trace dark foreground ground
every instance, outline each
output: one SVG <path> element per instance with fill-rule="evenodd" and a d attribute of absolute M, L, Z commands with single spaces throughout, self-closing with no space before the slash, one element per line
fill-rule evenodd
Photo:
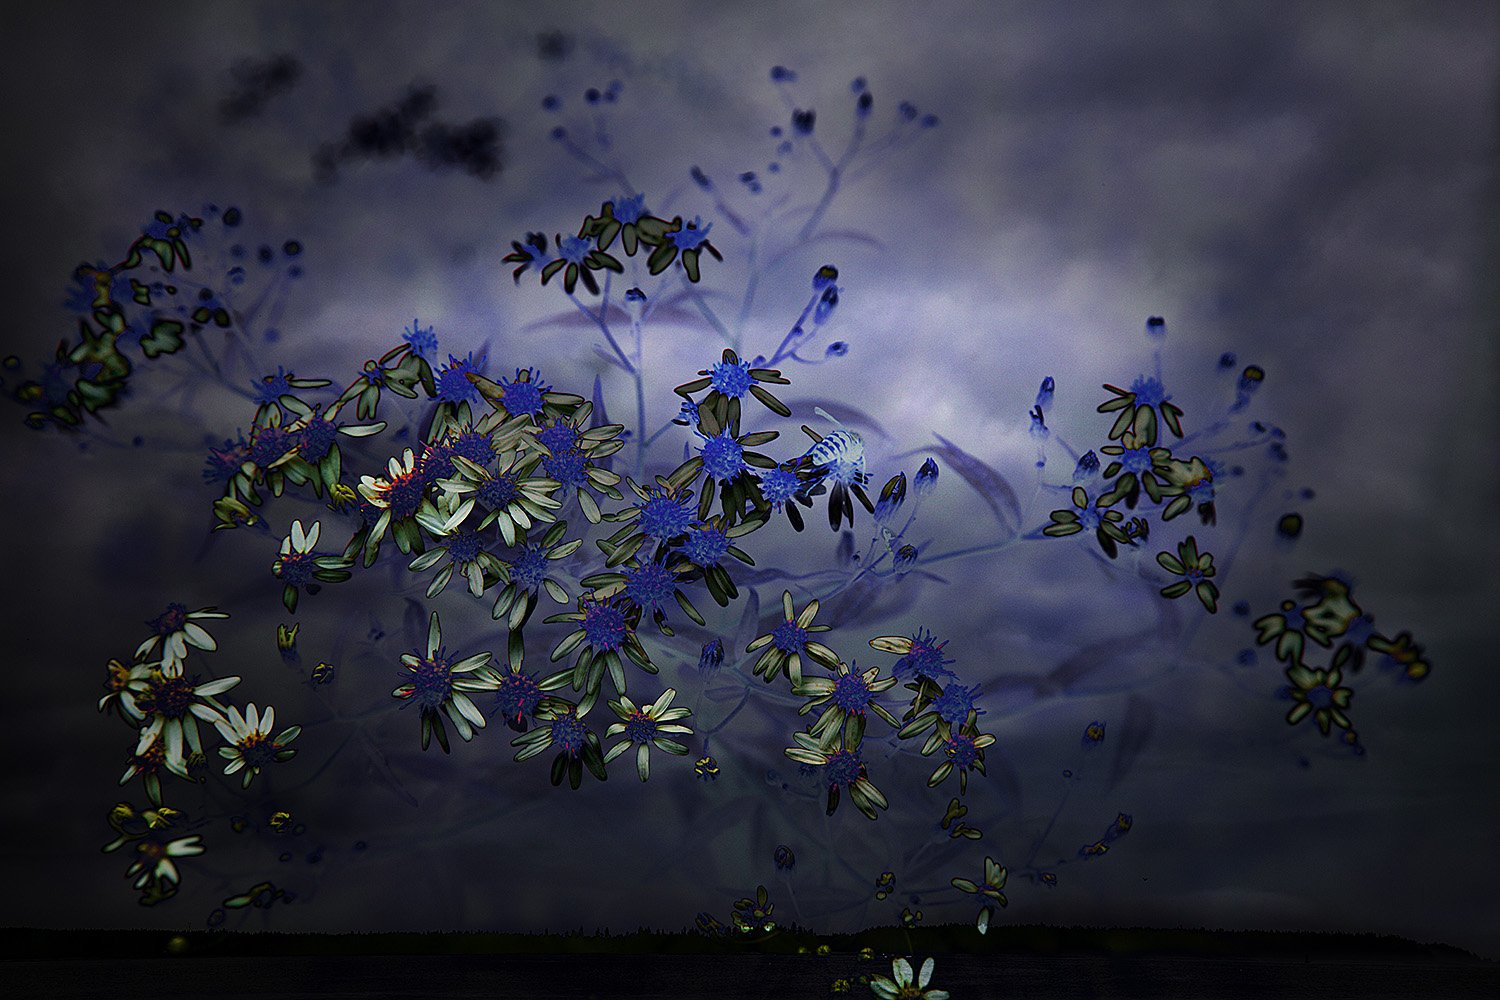
<path fill-rule="evenodd" d="M 908 949 L 877 949 L 877 958 L 863 960 L 849 938 L 822 938 L 834 950 L 826 955 L 795 953 L 800 941 L 820 942 L 792 934 L 759 944 L 726 946 L 695 935 L 638 935 L 608 938 L 477 935 L 372 935 L 168 934 L 160 932 L 64 932 L 0 930 L 0 995 L 19 998 L 221 998 L 225 1000 L 377 997 L 550 998 L 805 998 L 873 996 L 859 977 L 890 973 L 889 953 Z M 948 990 L 954 1000 L 995 997 L 1022 1000 L 1141 998 L 1381 1000 L 1500 997 L 1500 966 L 1455 949 L 1393 939 L 1327 935 L 1244 935 L 1170 931 L 1054 931 L 981 939 L 985 954 L 950 953 L 951 937 L 934 928 L 912 933 L 911 950 L 920 958 L 936 953 L 936 970 L 930 986 Z M 834 992 L 838 980 L 848 982 L 848 992 Z M 884 933 L 860 936 L 884 944 Z"/>

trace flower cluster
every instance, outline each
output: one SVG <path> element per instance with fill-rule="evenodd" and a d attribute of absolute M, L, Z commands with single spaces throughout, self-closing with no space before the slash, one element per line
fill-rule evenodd
<path fill-rule="evenodd" d="M 1421 648 L 1405 630 L 1392 637 L 1376 632 L 1373 616 L 1353 600 L 1353 582 L 1343 574 L 1308 575 L 1294 581 L 1296 598 L 1282 601 L 1279 610 L 1253 620 L 1258 645 L 1271 646 L 1277 660 L 1284 664 L 1288 684 L 1281 689 L 1282 696 L 1294 702 L 1285 719 L 1291 725 L 1311 716 L 1322 734 L 1327 737 L 1335 726 L 1344 731 L 1341 740 L 1358 754 L 1364 750 L 1347 714 L 1354 691 L 1342 683 L 1346 673 L 1359 673 L 1372 653 L 1383 668 L 1401 682 L 1412 683 L 1425 679 L 1432 669 Z M 1309 664 L 1306 659 L 1319 649 L 1326 651 L 1328 665 L 1320 667 Z"/>
<path fill-rule="evenodd" d="M 118 837 L 103 849 L 109 853 L 133 841 L 137 857 L 127 872 L 145 905 L 152 905 L 175 894 L 180 876 L 174 860 L 204 853 L 200 835 L 174 836 L 168 832 L 184 815 L 166 804 L 162 780 L 170 775 L 195 784 L 207 780 L 206 744 L 200 723 L 207 723 L 223 739 L 217 753 L 225 760 L 224 775 L 239 773 L 245 789 L 268 765 L 290 761 L 298 751 L 290 746 L 302 730 L 296 724 L 276 732 L 274 708 L 248 704 L 243 712 L 220 698 L 241 684 L 239 675 L 206 680 L 186 668 L 190 650 L 216 651 L 219 643 L 199 622 L 227 619 L 229 615 L 210 607 L 191 612 L 175 602 L 148 623 L 151 633 L 128 664 L 114 658 L 108 662 L 99 712 L 113 714 L 135 730 L 134 745 L 119 784 L 125 785 L 138 777 L 152 807 L 138 812 L 126 802 L 116 806 L 108 818 Z"/>

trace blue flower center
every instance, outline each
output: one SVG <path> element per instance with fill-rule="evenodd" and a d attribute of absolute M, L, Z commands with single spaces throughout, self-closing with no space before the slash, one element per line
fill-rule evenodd
<path fill-rule="evenodd" d="M 1155 377 L 1139 376 L 1133 382 L 1131 388 L 1137 406 L 1157 407 L 1170 398 L 1165 392 L 1163 384 Z"/>
<path fill-rule="evenodd" d="M 655 609 L 662 606 L 672 595 L 675 588 L 676 576 L 664 566 L 654 562 L 645 564 L 627 574 L 625 595 L 644 609 Z"/>
<path fill-rule="evenodd" d="M 978 685 L 967 688 L 955 684 L 947 686 L 944 690 L 932 703 L 932 708 L 943 720 L 953 724 L 962 723 L 974 707 L 974 698 L 978 690 Z"/>
<path fill-rule="evenodd" d="M 581 452 L 576 450 L 562 451 L 543 458 L 543 467 L 549 477 L 567 488 L 580 488 L 586 485 L 588 481 L 585 471 L 586 456 Z"/>
<path fill-rule="evenodd" d="M 593 248 L 591 241 L 587 239 L 574 236 L 564 237 L 559 246 L 559 253 L 562 259 L 576 265 L 583 265 L 585 259 Z"/>
<path fill-rule="evenodd" d="M 551 742 L 572 757 L 576 757 L 584 745 L 587 729 L 584 723 L 572 712 L 558 718 L 552 722 L 550 729 Z"/>
<path fill-rule="evenodd" d="M 519 494 L 519 486 L 511 475 L 501 475 L 481 481 L 476 492 L 478 499 L 490 509 L 495 510 L 506 506 L 515 500 Z"/>
<path fill-rule="evenodd" d="M 1124 471 L 1139 474 L 1151 470 L 1153 466 L 1149 448 L 1142 447 L 1131 449 L 1124 449 L 1120 459 Z"/>
<path fill-rule="evenodd" d="M 415 687 L 410 699 L 422 708 L 424 713 L 436 712 L 451 695 L 452 687 L 451 666 L 441 649 L 435 657 L 421 659 L 412 670 L 412 676 L 409 682 Z"/>
<path fill-rule="evenodd" d="M 276 575 L 286 584 L 296 587 L 304 586 L 313 581 L 316 567 L 313 561 L 313 554 L 294 551 L 279 556 L 277 562 Z"/>
<path fill-rule="evenodd" d="M 624 723 L 624 735 L 634 743 L 645 743 L 657 737 L 657 722 L 649 718 L 641 711 L 637 710 Z"/>
<path fill-rule="evenodd" d="M 680 548 L 690 561 L 701 567 L 713 566 L 728 553 L 730 542 L 724 532 L 716 528 L 702 528 L 688 534 L 687 538 Z"/>
<path fill-rule="evenodd" d="M 844 749 L 839 749 L 828 753 L 825 768 L 825 779 L 830 786 L 847 786 L 859 778 L 862 765 L 859 755 L 855 752 Z"/>
<path fill-rule="evenodd" d="M 455 404 L 466 401 L 477 405 L 481 400 L 481 396 L 472 382 L 466 377 L 468 373 L 479 373 L 471 351 L 467 358 L 461 361 L 451 354 L 449 358 L 449 365 L 440 370 L 436 380 L 437 397 L 442 401 Z"/>
<path fill-rule="evenodd" d="M 1090 506 L 1083 509 L 1078 512 L 1078 522 L 1084 529 L 1092 531 L 1098 528 L 1102 522 L 1102 513 L 1098 508 Z"/>
<path fill-rule="evenodd" d="M 255 431 L 250 446 L 249 458 L 257 465 L 265 469 L 288 452 L 295 444 L 290 434 L 278 427 L 262 426 Z"/>
<path fill-rule="evenodd" d="M 507 413 L 513 416 L 520 415 L 528 415 L 535 416 L 543 411 L 543 388 L 531 381 L 515 381 L 506 384 L 503 389 L 502 403 Z"/>
<path fill-rule="evenodd" d="M 1333 703 L 1333 691 L 1325 685 L 1320 685 L 1306 691 L 1306 699 L 1315 709 L 1322 710 L 1331 707 Z"/>
<path fill-rule="evenodd" d="M 551 452 L 555 455 L 572 449 L 578 437 L 576 429 L 570 424 L 564 421 L 556 421 L 543 428 L 537 435 L 537 440 Z"/>
<path fill-rule="evenodd" d="M 483 549 L 482 539 L 474 531 L 463 530 L 450 537 L 447 541 L 448 552 L 455 563 L 466 564 L 474 561 Z"/>
<path fill-rule="evenodd" d="M 711 387 L 725 396 L 732 398 L 741 398 L 747 394 L 754 380 L 750 375 L 748 362 L 720 362 L 713 365 L 710 373 Z"/>
<path fill-rule="evenodd" d="M 637 506 L 640 512 L 639 523 L 641 530 L 647 536 L 661 542 L 685 533 L 691 525 L 692 513 L 685 505 L 667 495 L 657 494 Z"/>
<path fill-rule="evenodd" d="M 541 549 L 529 548 L 510 566 L 510 581 L 523 590 L 534 592 L 541 587 L 546 574 L 548 561 Z"/>
<path fill-rule="evenodd" d="M 979 752 L 972 737 L 965 735 L 958 735 L 945 742 L 945 753 L 954 766 L 961 768 L 968 768 L 973 766 L 977 760 Z"/>
<path fill-rule="evenodd" d="M 422 502 L 426 486 L 417 472 L 400 474 L 392 480 L 384 492 L 389 505 L 391 516 L 398 519 L 414 515 Z"/>
<path fill-rule="evenodd" d="M 632 197 L 616 199 L 613 208 L 613 217 L 623 225 L 627 225 L 638 222 L 645 215 L 644 196 L 639 194 Z"/>
<path fill-rule="evenodd" d="M 462 431 L 453 437 L 449 443 L 449 450 L 454 455 L 460 456 L 481 466 L 486 464 L 494 458 L 496 453 L 493 441 L 490 435 L 478 432 L 470 428 Z"/>
<path fill-rule="evenodd" d="M 451 478 L 456 471 L 453 464 L 451 448 L 447 444 L 428 445 L 419 464 L 419 477 L 429 485 L 440 479 Z"/>
<path fill-rule="evenodd" d="M 900 681 L 912 676 L 922 676 L 935 681 L 943 678 L 956 676 L 944 665 L 955 661 L 943 658 L 943 648 L 947 643 L 934 643 L 935 636 L 924 630 L 913 637 L 911 650 L 899 659 L 893 668 L 893 674 Z"/>
<path fill-rule="evenodd" d="M 497 692 L 497 703 L 502 715 L 508 718 L 520 718 L 531 713 L 535 708 L 542 695 L 538 682 L 528 674 L 516 672 L 506 672 L 502 676 Z"/>
<path fill-rule="evenodd" d="M 773 643 L 778 650 L 787 653 L 804 653 L 808 634 L 806 629 L 801 626 L 794 620 L 786 620 L 772 631 Z"/>
<path fill-rule="evenodd" d="M 744 468 L 743 447 L 726 432 L 706 440 L 701 450 L 705 469 L 710 477 L 724 482 L 736 478 Z"/>
<path fill-rule="evenodd" d="M 853 673 L 839 675 L 835 680 L 832 700 L 835 705 L 847 712 L 862 713 L 868 706 L 873 696 L 868 685 L 861 675 Z"/>
<path fill-rule="evenodd" d="M 420 328 L 414 318 L 412 328 L 403 334 L 403 340 L 411 346 L 412 352 L 422 359 L 429 360 L 437 352 L 438 344 L 433 327 Z"/>
<path fill-rule="evenodd" d="M 327 455 L 337 436 L 337 425 L 320 416 L 314 418 L 302 429 L 300 444 L 302 457 L 312 463 L 319 462 Z"/>
<path fill-rule="evenodd" d="M 759 479 L 762 495 L 766 501 L 776 508 L 795 496 L 801 484 L 794 472 L 778 467 L 761 473 Z"/>
<path fill-rule="evenodd" d="M 597 651 L 606 652 L 617 650 L 623 645 L 628 629 L 623 610 L 612 604 L 588 604 L 585 608 L 582 626 L 588 643 Z"/>
<path fill-rule="evenodd" d="M 676 248 L 681 251 L 686 251 L 696 249 L 707 240 L 712 223 L 702 225 L 700 219 L 695 219 L 691 229 L 686 225 L 682 230 L 668 234 Z"/>

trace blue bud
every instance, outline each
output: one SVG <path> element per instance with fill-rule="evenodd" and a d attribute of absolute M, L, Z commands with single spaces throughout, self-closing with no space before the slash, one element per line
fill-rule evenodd
<path fill-rule="evenodd" d="M 1091 450 L 1080 457 L 1075 467 L 1073 478 L 1075 482 L 1081 482 L 1092 478 L 1099 473 L 1100 462 L 1095 452 Z"/>
<path fill-rule="evenodd" d="M 709 671 L 717 669 L 722 663 L 724 654 L 722 642 L 718 637 L 703 645 L 697 667 L 702 671 Z"/>
<path fill-rule="evenodd" d="M 892 478 L 886 483 L 875 506 L 874 517 L 878 524 L 884 524 L 894 517 L 904 503 L 907 492 L 907 479 L 904 472 Z"/>
<path fill-rule="evenodd" d="M 909 102 L 904 101 L 899 104 L 898 108 L 900 116 L 903 120 L 909 122 L 915 120 L 918 113 L 916 108 Z"/>
<path fill-rule="evenodd" d="M 905 575 L 915 564 L 919 555 L 916 548 L 909 543 L 898 548 L 893 561 L 893 567 L 897 575 Z"/>
<path fill-rule="evenodd" d="M 848 352 L 848 344 L 843 341 L 835 341 L 828 346 L 825 352 L 825 358 L 833 358 L 845 356 Z"/>
<path fill-rule="evenodd" d="M 834 283 L 839 275 L 836 267 L 830 264 L 824 264 L 815 274 L 812 285 L 814 291 L 825 289 Z"/>
<path fill-rule="evenodd" d="M 1236 355 L 1232 352 L 1224 352 L 1219 359 L 1218 364 L 1219 368 L 1223 370 L 1229 370 L 1234 368 L 1237 363 Z"/>
<path fill-rule="evenodd" d="M 857 94 L 862 93 L 866 90 L 867 83 L 864 77 L 859 77 L 851 82 L 851 91 Z"/>
<path fill-rule="evenodd" d="M 1055 391 L 1055 382 L 1053 377 L 1047 375 L 1041 383 L 1036 399 L 1036 406 L 1044 411 L 1050 405 L 1053 399 Z"/>
<path fill-rule="evenodd" d="M 712 190 L 713 186 L 711 181 L 700 168 L 695 165 L 690 170 L 690 174 L 695 183 L 701 188 L 706 191 Z"/>
<path fill-rule="evenodd" d="M 598 103 L 601 97 L 600 91 L 596 88 L 590 87 L 585 93 L 585 99 L 588 104 L 593 105 Z"/>
<path fill-rule="evenodd" d="M 813 318 L 815 325 L 823 324 L 839 302 L 838 290 L 836 286 L 830 286 L 825 288 L 815 309 Z"/>
<path fill-rule="evenodd" d="M 792 118 L 792 124 L 794 129 L 798 134 L 806 136 L 813 132 L 815 119 L 815 111 L 811 109 L 795 109 Z"/>
<path fill-rule="evenodd" d="M 1164 318 L 1159 316 L 1152 316 L 1147 319 L 1146 324 L 1146 330 L 1148 334 L 1159 337 L 1166 335 L 1166 326 Z"/>
<path fill-rule="evenodd" d="M 561 126 L 558 126 L 553 129 L 550 134 L 551 138 L 555 141 L 560 141 L 566 138 L 567 134 L 566 129 Z"/>
<path fill-rule="evenodd" d="M 927 114 L 922 117 L 920 124 L 922 128 L 931 128 L 935 127 L 940 123 L 938 117 L 932 114 Z"/>
<path fill-rule="evenodd" d="M 795 81 L 797 77 L 795 72 L 783 66 L 777 65 L 772 68 L 770 72 L 770 77 L 773 82 L 790 82 Z"/>
<path fill-rule="evenodd" d="M 914 490 L 919 497 L 929 495 L 937 483 L 939 475 L 939 468 L 936 462 L 930 456 L 924 462 L 915 476 L 914 485 Z"/>
<path fill-rule="evenodd" d="M 861 118 L 867 117 L 871 110 L 873 102 L 872 95 L 867 91 L 861 93 L 857 101 L 856 108 L 857 116 Z"/>

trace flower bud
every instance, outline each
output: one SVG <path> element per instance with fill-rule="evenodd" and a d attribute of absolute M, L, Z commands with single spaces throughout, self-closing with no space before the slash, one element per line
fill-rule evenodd
<path fill-rule="evenodd" d="M 884 524 L 895 516 L 904 502 L 907 492 L 907 477 L 903 471 L 888 481 L 882 489 L 874 511 L 874 517 L 877 523 Z"/>
<path fill-rule="evenodd" d="M 924 461 L 916 475 L 914 485 L 916 494 L 920 497 L 928 495 L 935 486 L 939 475 L 939 468 L 935 461 L 930 457 Z"/>
<path fill-rule="evenodd" d="M 837 287 L 831 285 L 825 288 L 814 311 L 814 325 L 820 325 L 826 321 L 838 304 L 839 298 Z"/>
<path fill-rule="evenodd" d="M 1099 473 L 1100 462 L 1095 452 L 1091 450 L 1080 457 L 1075 467 L 1073 478 L 1075 482 L 1082 482 L 1090 479 Z"/>
<path fill-rule="evenodd" d="M 914 565 L 917 560 L 918 552 L 914 546 L 907 544 L 897 550 L 893 563 L 893 567 L 898 576 L 907 573 Z"/>

